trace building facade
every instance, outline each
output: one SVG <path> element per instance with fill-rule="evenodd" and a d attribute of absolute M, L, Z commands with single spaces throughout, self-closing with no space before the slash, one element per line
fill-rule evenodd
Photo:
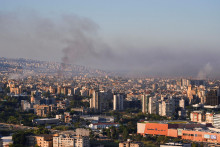
<path fill-rule="evenodd" d="M 117 95 L 113 95 L 113 110 L 123 110 L 124 108 L 124 99 L 123 95 L 119 94 L 115 94 Z"/>
<path fill-rule="evenodd" d="M 57 136 L 54 136 L 53 139 L 53 147 L 88 147 L 90 146 L 89 137 L 87 136 L 76 136 L 69 134 L 61 134 Z"/>
<path fill-rule="evenodd" d="M 205 125 L 199 124 L 190 123 L 181 121 L 181 122 L 175 121 L 177 122 L 171 122 L 146 122 L 138 123 L 137 126 L 137 133 L 143 135 L 151 134 L 152 135 L 161 135 L 179 138 L 186 140 L 194 141 L 196 142 L 200 142 L 217 143 L 215 144 L 220 143 L 220 135 L 218 131 L 210 130 L 207 129 Z"/>
<path fill-rule="evenodd" d="M 142 103 L 142 112 L 144 113 L 148 113 L 149 109 L 149 101 L 150 95 L 141 95 Z"/>

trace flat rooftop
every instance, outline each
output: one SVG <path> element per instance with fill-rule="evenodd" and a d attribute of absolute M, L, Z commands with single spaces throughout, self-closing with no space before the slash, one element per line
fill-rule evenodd
<path fill-rule="evenodd" d="M 59 120 L 56 118 L 43 118 L 41 119 L 33 119 L 37 121 L 40 120 Z"/>
<path fill-rule="evenodd" d="M 140 123 L 153 123 L 166 124 L 190 124 L 190 122 L 184 120 L 180 120 L 170 121 L 164 120 L 166 121 L 149 121 L 137 122 Z"/>

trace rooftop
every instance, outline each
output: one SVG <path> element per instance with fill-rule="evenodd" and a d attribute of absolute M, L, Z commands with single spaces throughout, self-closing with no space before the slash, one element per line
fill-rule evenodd
<path fill-rule="evenodd" d="M 37 121 L 40 120 L 59 120 L 56 118 L 42 118 L 40 119 L 33 119 Z"/>
<path fill-rule="evenodd" d="M 190 122 L 183 120 L 176 120 L 174 121 L 149 121 L 137 122 L 140 123 L 153 123 L 166 124 L 186 124 Z"/>

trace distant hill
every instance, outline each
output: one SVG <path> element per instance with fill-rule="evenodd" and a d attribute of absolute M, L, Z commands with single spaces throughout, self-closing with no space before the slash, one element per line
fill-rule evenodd
<path fill-rule="evenodd" d="M 7 58 L 1 57 L 0 60 L 0 73 L 1 75 L 5 75 L 12 76 L 11 78 L 17 78 L 14 76 L 26 76 L 36 74 L 36 75 L 41 74 L 45 74 L 65 76 L 69 75 L 70 76 L 80 76 L 78 75 L 85 76 L 104 76 L 112 74 L 113 73 L 107 72 L 102 70 L 94 69 L 87 67 L 79 65 L 74 65 L 70 64 L 64 65 L 60 63 L 56 62 L 41 61 L 28 59 L 21 58 L 15 59 L 11 58 Z"/>

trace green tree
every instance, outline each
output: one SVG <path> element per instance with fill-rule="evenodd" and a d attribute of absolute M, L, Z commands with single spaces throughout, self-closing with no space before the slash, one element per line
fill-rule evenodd
<path fill-rule="evenodd" d="M 113 127 L 110 127 L 111 137 L 113 139 L 118 139 L 119 134 L 118 133 L 118 132 L 115 127 L 111 126 Z"/>
<path fill-rule="evenodd" d="M 138 134 L 135 136 L 135 140 L 137 141 L 141 141 L 143 137 L 142 135 Z"/>
<path fill-rule="evenodd" d="M 108 129 L 106 130 L 107 134 L 107 136 L 110 140 L 111 137 L 111 134 L 110 129 Z"/>
<path fill-rule="evenodd" d="M 92 132 L 94 131 L 90 131 L 89 137 L 91 141 L 92 140 L 96 137 L 95 136 L 94 133 Z"/>
<path fill-rule="evenodd" d="M 128 139 L 129 135 L 127 128 L 125 127 L 123 130 L 122 136 L 124 140 Z"/>
<path fill-rule="evenodd" d="M 25 144 L 26 139 L 25 136 L 25 132 L 23 131 L 19 131 L 15 133 L 12 135 L 12 138 L 14 145 L 18 145 L 17 146 L 21 145 L 21 146 Z"/>
<path fill-rule="evenodd" d="M 19 121 L 13 116 L 10 116 L 8 120 L 6 121 L 9 123 L 15 124 Z"/>
<path fill-rule="evenodd" d="M 49 130 L 43 127 L 39 127 L 40 128 L 36 130 L 35 129 L 34 134 L 40 135 L 38 134 L 49 134 Z"/>

